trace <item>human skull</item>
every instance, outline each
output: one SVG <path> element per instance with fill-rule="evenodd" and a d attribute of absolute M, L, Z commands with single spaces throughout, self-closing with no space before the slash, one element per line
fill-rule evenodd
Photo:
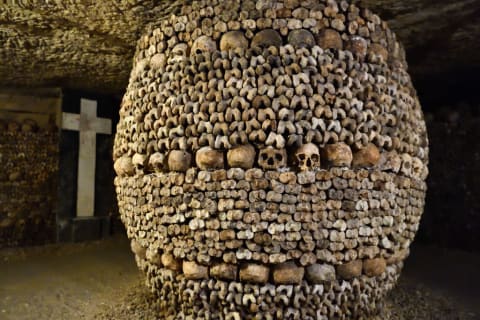
<path fill-rule="evenodd" d="M 149 165 L 149 169 L 154 171 L 157 172 L 161 172 L 164 167 L 165 159 L 165 155 L 161 153 L 157 152 L 155 153 L 154 153 L 150 156 L 148 164 Z"/>
<path fill-rule="evenodd" d="M 186 60 L 187 59 L 187 55 L 188 47 L 186 43 L 180 43 L 176 45 L 175 45 L 170 54 L 168 61 L 170 63 L 178 63 Z"/>
<path fill-rule="evenodd" d="M 224 168 L 224 156 L 222 152 L 215 150 L 210 147 L 203 147 L 196 152 L 195 160 L 198 167 L 202 170 L 216 169 L 220 169 Z"/>
<path fill-rule="evenodd" d="M 401 156 L 402 164 L 400 170 L 400 172 L 404 174 L 405 176 L 410 177 L 412 174 L 412 156 L 406 153 L 403 153 Z"/>
<path fill-rule="evenodd" d="M 146 248 L 142 246 L 139 242 L 134 239 L 132 239 L 130 245 L 132 252 L 138 257 L 142 259 L 145 259 L 146 255 Z"/>
<path fill-rule="evenodd" d="M 200 37 L 196 39 L 192 46 L 190 54 L 192 56 L 198 54 L 209 52 L 211 53 L 217 50 L 217 46 L 215 41 L 214 41 L 208 36 L 200 36 Z"/>
<path fill-rule="evenodd" d="M 256 34 L 252 40 L 251 46 L 254 47 L 267 48 L 271 46 L 280 47 L 283 43 L 282 38 L 278 32 L 272 29 L 264 29 Z"/>
<path fill-rule="evenodd" d="M 31 119 L 25 119 L 22 124 L 21 128 L 22 132 L 34 132 L 38 129 L 38 125 L 36 121 Z"/>
<path fill-rule="evenodd" d="M 174 171 L 183 172 L 190 168 L 191 164 L 192 158 L 191 154 L 185 151 L 177 150 L 173 150 L 169 152 L 168 161 L 168 167 L 170 171 Z"/>
<path fill-rule="evenodd" d="M 352 163 L 353 157 L 351 149 L 346 143 L 340 142 L 341 143 L 330 144 L 325 146 L 323 150 L 325 158 L 330 166 L 337 167 L 350 167 L 351 163 Z"/>
<path fill-rule="evenodd" d="M 372 167 L 378 164 L 378 163 L 380 159 L 380 153 L 378 149 L 374 144 L 370 143 L 367 146 L 357 151 L 353 156 L 353 161 L 352 163 L 354 167 Z"/>
<path fill-rule="evenodd" d="M 146 162 L 146 157 L 144 154 L 136 153 L 132 158 L 132 163 L 135 168 L 136 171 L 138 172 L 142 172 L 145 166 Z"/>
<path fill-rule="evenodd" d="M 166 58 L 165 54 L 161 53 L 158 53 L 151 57 L 150 62 L 150 67 L 155 70 L 165 67 L 166 63 Z"/>
<path fill-rule="evenodd" d="M 132 162 L 132 158 L 128 156 L 125 155 L 117 159 L 114 164 L 114 169 L 118 176 L 126 176 L 133 175 L 135 168 Z"/>
<path fill-rule="evenodd" d="M 346 46 L 346 49 L 357 55 L 360 59 L 362 59 L 366 56 L 367 52 L 367 45 L 368 47 L 367 41 L 363 38 L 359 36 L 355 36 L 351 37 Z"/>
<path fill-rule="evenodd" d="M 343 41 L 340 34 L 335 30 L 331 29 L 324 29 L 318 34 L 317 38 L 317 42 L 319 46 L 323 49 L 343 49 Z"/>
<path fill-rule="evenodd" d="M 417 179 L 426 179 L 428 172 L 427 166 L 424 164 L 422 160 L 416 157 L 412 157 L 412 176 Z"/>
<path fill-rule="evenodd" d="M 296 48 L 300 48 L 304 47 L 309 48 L 313 47 L 315 44 L 315 39 L 312 33 L 304 29 L 297 29 L 299 30 L 294 30 L 289 33 L 288 38 L 288 43 L 295 47 Z"/>
<path fill-rule="evenodd" d="M 248 169 L 252 168 L 255 158 L 256 152 L 254 146 L 247 144 L 249 145 L 245 145 L 239 146 L 228 151 L 227 156 L 227 161 L 229 166 L 233 168 L 237 167 L 239 168 Z"/>
<path fill-rule="evenodd" d="M 295 159 L 296 163 L 301 171 L 305 171 L 314 169 L 320 167 L 320 152 L 317 146 L 312 143 L 308 143 L 301 146 L 296 150 L 295 155 Z"/>
<path fill-rule="evenodd" d="M 258 163 L 262 168 L 268 170 L 272 170 L 285 167 L 287 158 L 286 149 L 276 149 L 270 146 L 264 149 L 259 152 L 259 156 Z"/>
<path fill-rule="evenodd" d="M 379 166 L 381 170 L 387 171 L 391 171 L 395 173 L 399 173 L 402 164 L 402 160 L 399 154 L 395 151 L 391 151 L 391 152 L 382 153 L 381 156 Z"/>
<path fill-rule="evenodd" d="M 17 122 L 13 120 L 10 120 L 7 125 L 7 130 L 10 132 L 18 132 L 20 129 L 20 124 Z"/>
<path fill-rule="evenodd" d="M 380 56 L 382 57 L 384 62 L 387 62 L 389 56 L 389 52 L 388 51 L 385 47 L 380 44 L 374 43 L 372 43 L 368 48 L 368 54 Z"/>
<path fill-rule="evenodd" d="M 247 49 L 249 44 L 248 41 L 243 32 L 239 31 L 232 31 L 225 33 L 222 37 L 220 41 L 220 50 L 223 51 L 233 50 L 237 48 L 240 48 Z"/>

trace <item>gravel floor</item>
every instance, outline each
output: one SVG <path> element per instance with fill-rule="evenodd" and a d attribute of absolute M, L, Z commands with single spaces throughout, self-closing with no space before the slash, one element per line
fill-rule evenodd
<path fill-rule="evenodd" d="M 0 250 L 0 320 L 75 320 L 79 319 L 112 320 L 164 320 L 154 298 L 144 286 L 129 249 L 128 241 L 121 236 L 104 241 L 85 244 L 55 245 L 35 248 Z M 477 256 L 470 255 L 463 257 L 456 255 L 455 265 L 457 272 L 451 274 L 466 281 L 452 281 L 441 270 L 451 271 L 447 263 L 439 264 L 434 262 L 435 257 L 440 256 L 442 261 L 446 261 L 447 253 L 440 255 L 429 249 L 421 252 L 422 259 L 412 254 L 413 263 L 407 263 L 405 273 L 396 289 L 389 295 L 388 306 L 392 320 L 480 320 L 480 295 L 476 295 L 479 291 L 475 284 L 479 281 L 470 270 L 477 270 Z M 428 286 L 418 284 L 418 279 L 427 280 Z M 472 286 L 476 288 L 465 288 L 457 286 L 459 282 L 464 282 L 465 287 Z M 433 275 L 431 266 L 435 264 L 438 275 Z M 429 252 L 433 257 L 424 258 Z M 449 283 L 457 284 L 456 288 Z"/>

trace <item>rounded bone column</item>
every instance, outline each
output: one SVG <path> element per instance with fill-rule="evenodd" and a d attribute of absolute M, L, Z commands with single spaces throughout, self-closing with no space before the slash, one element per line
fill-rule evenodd
<path fill-rule="evenodd" d="M 398 279 L 421 218 L 425 197 L 428 156 L 428 139 L 420 105 L 408 73 L 402 46 L 378 16 L 367 10 L 329 0 L 309 1 L 191 1 L 172 15 L 148 27 L 138 42 L 133 69 L 121 109 L 114 150 L 118 204 L 139 268 L 145 272 L 148 286 L 157 292 L 162 310 L 161 318 L 230 319 L 323 319 L 336 318 L 365 319 L 382 318 L 382 300 Z"/>

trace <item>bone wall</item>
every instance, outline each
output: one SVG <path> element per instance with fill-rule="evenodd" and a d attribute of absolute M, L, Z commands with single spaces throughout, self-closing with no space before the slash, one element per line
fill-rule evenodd
<path fill-rule="evenodd" d="M 55 92 L 45 92 L 40 96 L 17 95 L 10 93 L 0 95 L 0 164 L 1 168 L 0 175 L 0 247 L 43 244 L 55 240 L 55 217 L 56 187 L 58 168 L 57 160 L 58 152 L 58 135 L 55 124 L 60 99 Z"/>

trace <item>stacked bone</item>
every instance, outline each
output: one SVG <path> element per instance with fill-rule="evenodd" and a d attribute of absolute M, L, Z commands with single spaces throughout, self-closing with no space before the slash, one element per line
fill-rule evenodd
<path fill-rule="evenodd" d="M 183 7 L 181 15 L 171 17 L 150 28 L 139 42 L 129 86 L 123 100 L 114 149 L 117 191 L 120 211 L 140 268 L 146 272 L 148 284 L 164 302 L 165 313 L 173 318 L 246 319 L 319 319 L 335 318 L 366 319 L 379 314 L 384 296 L 395 283 L 418 226 L 423 207 L 426 186 L 428 143 L 421 109 L 407 72 L 403 52 L 394 35 L 376 15 L 343 2 L 325 1 L 221 1 L 199 1 Z"/>
<path fill-rule="evenodd" d="M 35 120 L 27 120 L 17 122 L 12 120 L 6 121 L 0 119 L 0 165 L 2 169 L 0 173 L 0 247 L 37 244 L 53 241 L 54 235 L 55 217 L 53 213 L 54 200 L 52 195 L 56 194 L 55 185 L 56 174 L 58 170 L 57 158 L 58 141 L 56 133 L 38 130 Z"/>

